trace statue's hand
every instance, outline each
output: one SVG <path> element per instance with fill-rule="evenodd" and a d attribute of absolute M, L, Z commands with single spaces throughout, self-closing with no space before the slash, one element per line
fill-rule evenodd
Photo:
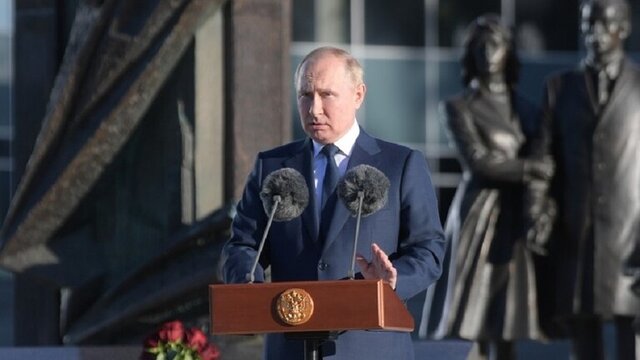
<path fill-rule="evenodd" d="M 531 159 L 525 160 L 524 167 L 524 175 L 525 181 L 536 180 L 550 180 L 554 173 L 555 169 L 553 160 L 550 157 L 546 157 L 542 159 Z"/>
<path fill-rule="evenodd" d="M 557 211 L 556 206 L 554 201 L 547 198 L 542 207 L 541 211 L 529 215 L 527 220 L 526 239 L 526 245 L 529 250 L 536 254 L 543 256 L 548 255 L 548 247 L 555 220 Z"/>

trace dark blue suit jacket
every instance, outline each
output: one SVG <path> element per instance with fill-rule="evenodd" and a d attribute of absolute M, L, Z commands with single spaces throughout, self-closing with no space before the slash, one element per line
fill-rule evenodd
<path fill-rule="evenodd" d="M 313 156 L 311 139 L 306 139 L 288 144 L 259 154 L 254 168 L 249 177 L 233 223 L 232 236 L 223 251 L 223 270 L 226 283 L 241 283 L 246 281 L 268 218 L 264 211 L 259 196 L 265 177 L 272 172 L 284 167 L 296 169 L 305 177 L 310 191 L 310 203 L 301 216 L 288 222 L 273 223 L 264 248 L 256 276 L 257 281 L 264 281 L 264 269 L 271 266 L 271 281 L 335 280 L 347 277 L 350 268 L 356 221 L 341 201 L 336 203 L 331 224 L 324 239 L 319 238 L 313 191 Z M 381 210 L 361 220 L 357 252 L 371 260 L 371 244 L 375 242 L 388 254 L 398 272 L 396 292 L 400 298 L 406 300 L 424 290 L 438 279 L 441 273 L 444 248 L 444 239 L 434 191 L 425 158 L 420 152 L 371 137 L 361 130 L 349 159 L 348 169 L 361 164 L 370 165 L 382 171 L 390 180 L 388 201 Z M 322 348 L 324 359 L 413 359 L 413 349 L 409 333 L 366 331 L 349 331 L 340 335 L 336 341 Z M 264 353 L 268 359 L 300 359 L 304 357 L 302 342 L 286 339 L 280 334 L 268 334 Z"/>

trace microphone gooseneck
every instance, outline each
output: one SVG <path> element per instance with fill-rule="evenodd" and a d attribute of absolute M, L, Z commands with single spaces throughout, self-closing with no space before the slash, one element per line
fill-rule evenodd
<path fill-rule="evenodd" d="M 281 201 L 281 195 L 273 195 L 273 202 L 271 210 L 268 221 L 258 248 L 257 254 L 248 277 L 249 283 L 254 283 L 255 279 L 255 273 L 259 260 L 261 252 L 262 253 L 264 246 L 266 237 L 268 233 L 277 210 L 279 205 Z"/>
<path fill-rule="evenodd" d="M 260 194 L 261 199 L 265 213 L 269 216 L 268 221 L 262 236 L 253 265 L 249 274 L 247 274 L 247 281 L 252 284 L 255 280 L 255 272 L 268 234 L 273 221 L 279 222 L 288 221 L 301 215 L 308 204 L 309 198 L 309 192 L 304 178 L 297 170 L 290 168 L 283 168 L 270 173 L 265 179 Z"/>
<path fill-rule="evenodd" d="M 349 275 L 351 279 L 355 279 L 355 263 L 361 216 L 367 217 L 379 210 L 386 205 L 390 183 L 389 179 L 379 170 L 369 165 L 363 164 L 355 167 L 348 171 L 338 185 L 338 195 L 352 215 L 356 217 L 356 228 L 354 238 L 351 265 Z"/>

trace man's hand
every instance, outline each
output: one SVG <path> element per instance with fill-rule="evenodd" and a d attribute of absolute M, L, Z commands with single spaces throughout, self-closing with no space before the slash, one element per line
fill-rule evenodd
<path fill-rule="evenodd" d="M 381 279 L 389 283 L 395 291 L 397 278 L 397 271 L 384 251 L 380 249 L 378 245 L 374 243 L 372 246 L 373 257 L 371 262 L 369 262 L 362 256 L 358 254 L 356 260 L 364 278 L 368 280 L 376 280 Z"/>

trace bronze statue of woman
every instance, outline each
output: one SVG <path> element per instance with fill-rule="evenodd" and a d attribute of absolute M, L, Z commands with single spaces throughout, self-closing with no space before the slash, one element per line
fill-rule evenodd
<path fill-rule="evenodd" d="M 442 311 L 432 311 L 432 316 L 442 315 L 435 336 L 467 339 L 475 342 L 468 359 L 489 359 L 491 353 L 496 352 L 496 359 L 515 359 L 514 341 L 521 339 L 544 339 L 538 320 L 535 271 L 532 252 L 526 241 L 525 197 L 527 186 L 536 179 L 545 180 L 551 177 L 554 168 L 550 162 L 528 158 L 529 148 L 536 133 L 539 110 L 516 91 L 519 67 L 511 32 L 496 15 L 484 15 L 472 22 L 468 31 L 462 62 L 462 79 L 465 89 L 459 94 L 446 100 L 441 108 L 443 117 L 463 169 L 463 177 L 449 211 L 445 227 L 450 246 L 450 263 L 448 272 L 441 281 L 446 285 L 446 294 Z"/>

